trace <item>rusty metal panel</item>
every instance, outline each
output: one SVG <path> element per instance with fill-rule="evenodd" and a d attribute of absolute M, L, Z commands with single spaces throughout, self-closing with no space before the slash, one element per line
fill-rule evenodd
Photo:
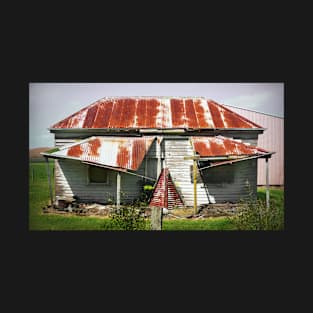
<path fill-rule="evenodd" d="M 183 207 L 184 205 L 182 200 L 178 192 L 175 187 L 170 174 L 168 168 L 164 168 L 161 173 L 155 186 L 155 188 L 149 204 L 150 207 L 154 206 L 155 207 L 172 209 L 175 207 Z"/>
<path fill-rule="evenodd" d="M 239 128 L 260 128 L 262 127 L 232 111 L 224 106 L 213 101 L 200 97 L 191 98 L 185 97 L 117 97 L 115 98 L 103 98 L 84 108 L 52 126 L 51 129 L 78 129 L 76 128 L 91 129 L 95 128 L 130 129 L 145 128 L 152 129 L 156 128 L 160 129 L 183 128 L 190 129 Z"/>
<path fill-rule="evenodd" d="M 95 128 L 108 128 L 110 120 L 113 107 L 113 101 L 108 101 L 104 102 L 106 103 L 102 102 L 98 105 L 98 109 L 97 114 L 95 117 L 94 122 L 92 126 Z"/>
<path fill-rule="evenodd" d="M 192 142 L 195 150 L 200 156 L 205 157 L 228 156 L 255 155 L 267 153 L 267 151 L 261 148 L 249 145 L 242 142 L 221 136 L 214 137 L 191 137 Z"/>
<path fill-rule="evenodd" d="M 217 102 L 211 101 L 212 104 L 219 107 L 219 110 L 222 118 L 224 122 L 224 128 L 263 128 L 263 127 L 251 121 L 235 112 L 234 112 L 220 104 L 215 103 Z"/>
<path fill-rule="evenodd" d="M 50 154 L 53 156 L 58 157 L 70 158 L 109 166 L 134 170 L 138 169 L 155 138 L 150 136 L 141 138 L 135 137 L 108 137 L 94 136 L 76 143 L 72 144 L 69 146 L 65 146 L 58 151 Z"/>
<path fill-rule="evenodd" d="M 153 194 L 150 201 L 149 206 L 153 206 L 160 207 L 162 208 L 167 206 L 165 202 L 165 178 L 167 174 L 168 176 L 168 169 L 163 169 L 159 177 L 154 189 Z"/>

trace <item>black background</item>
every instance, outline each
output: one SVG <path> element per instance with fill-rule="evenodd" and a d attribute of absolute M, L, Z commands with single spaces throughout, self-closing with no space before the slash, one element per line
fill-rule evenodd
<path fill-rule="evenodd" d="M 283 17 L 279 8 L 250 8 L 251 14 L 237 15 L 232 7 L 226 6 L 219 11 L 186 8 L 187 13 L 161 6 L 151 6 L 146 14 L 131 14 L 128 7 L 90 11 L 77 11 L 77 7 L 68 9 L 51 5 L 31 15 L 8 35 L 8 58 L 3 59 L 9 69 L 6 79 L 8 98 L 3 106 L 2 121 L 6 123 L 4 130 L 7 134 L 7 144 L 2 149 L 5 191 L 2 198 L 7 201 L 4 209 L 10 216 L 1 220 L 8 229 L 8 235 L 3 237 L 5 250 L 3 259 L 7 260 L 6 271 L 9 277 L 5 290 L 12 295 L 11 308 L 19 305 L 20 298 L 25 308 L 73 309 L 77 308 L 90 311 L 97 305 L 100 310 L 117 311 L 123 306 L 128 310 L 177 310 L 181 306 L 187 310 L 198 311 L 201 305 L 205 311 L 212 308 L 252 311 L 278 309 L 288 300 L 287 288 L 302 285 L 298 278 L 305 277 L 304 266 L 307 262 L 304 226 L 298 227 L 300 205 L 295 196 L 297 182 L 292 179 L 293 136 L 300 94 L 295 88 L 305 88 L 299 77 L 300 59 L 295 60 L 290 48 L 298 39 L 288 26 L 288 19 Z M 277 82 L 285 83 L 285 190 L 286 230 L 279 232 L 112 232 L 74 231 L 64 232 L 28 231 L 28 86 L 30 82 Z M 17 157 L 13 173 L 11 156 Z"/>

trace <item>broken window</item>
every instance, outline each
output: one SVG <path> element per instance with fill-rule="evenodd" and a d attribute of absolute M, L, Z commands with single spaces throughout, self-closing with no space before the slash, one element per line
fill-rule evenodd
<path fill-rule="evenodd" d="M 95 183 L 108 184 L 108 170 L 103 168 L 93 166 L 89 166 L 88 169 L 88 183 Z"/>
<path fill-rule="evenodd" d="M 202 171 L 202 175 L 203 179 L 206 184 L 217 184 L 215 185 L 224 184 L 229 184 L 234 183 L 235 177 L 235 173 L 236 167 L 229 165 L 222 165 L 224 166 L 219 166 L 205 169 Z"/>

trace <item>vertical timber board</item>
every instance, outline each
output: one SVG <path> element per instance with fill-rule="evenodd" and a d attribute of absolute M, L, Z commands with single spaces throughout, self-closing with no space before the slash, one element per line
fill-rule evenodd
<path fill-rule="evenodd" d="M 151 230 L 162 230 L 162 208 L 155 207 L 151 207 Z"/>
<path fill-rule="evenodd" d="M 160 174 L 162 169 L 161 158 L 162 158 L 161 151 L 161 139 L 159 136 L 156 141 L 156 148 L 157 164 L 157 176 L 158 178 Z"/>
<path fill-rule="evenodd" d="M 176 187 L 181 194 L 186 205 L 187 206 L 193 207 L 194 201 L 194 186 L 192 178 L 192 173 L 193 163 L 192 159 L 188 160 L 184 159 L 184 157 L 190 156 L 191 158 L 194 154 L 193 149 L 189 139 L 189 137 L 182 139 L 168 139 L 164 138 L 164 145 L 165 163 L 164 167 L 168 168 L 174 183 Z M 197 184 L 197 204 L 200 205 L 205 203 L 209 203 L 208 195 L 206 191 L 201 177 L 199 176 L 199 180 Z"/>

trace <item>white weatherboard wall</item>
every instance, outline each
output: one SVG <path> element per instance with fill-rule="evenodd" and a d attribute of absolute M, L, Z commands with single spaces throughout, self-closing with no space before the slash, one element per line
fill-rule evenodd
<path fill-rule="evenodd" d="M 269 185 L 284 185 L 284 118 L 277 117 L 257 112 L 239 108 L 231 106 L 224 105 L 233 111 L 243 116 L 261 126 L 267 128 L 262 135 L 259 135 L 258 142 L 258 146 L 267 150 L 271 152 L 276 152 L 269 160 Z M 258 174 L 257 185 L 266 185 L 266 173 L 265 160 L 261 159 L 258 163 Z"/>
<path fill-rule="evenodd" d="M 216 203 L 231 202 L 237 202 L 249 196 L 250 191 L 254 197 L 256 194 L 256 185 L 257 177 L 256 173 L 257 169 L 257 159 L 248 160 L 239 162 L 231 164 L 214 167 L 203 170 L 203 180 L 207 189 L 210 194 L 214 196 Z M 214 181 L 210 180 L 211 176 L 215 177 Z M 219 176 L 220 177 L 224 178 L 220 181 L 218 181 Z"/>
<path fill-rule="evenodd" d="M 186 205 L 189 206 L 193 206 L 194 200 L 194 190 L 191 173 L 193 162 L 192 160 L 185 160 L 184 157 L 193 156 L 193 151 L 191 143 L 189 138 L 183 139 L 168 139 L 164 138 L 163 145 L 163 149 L 165 160 L 165 166 L 168 167 L 174 183 L 176 187 L 181 194 Z M 197 185 L 197 204 L 199 205 L 209 203 L 208 197 L 205 190 L 200 177 L 200 181 Z"/>

